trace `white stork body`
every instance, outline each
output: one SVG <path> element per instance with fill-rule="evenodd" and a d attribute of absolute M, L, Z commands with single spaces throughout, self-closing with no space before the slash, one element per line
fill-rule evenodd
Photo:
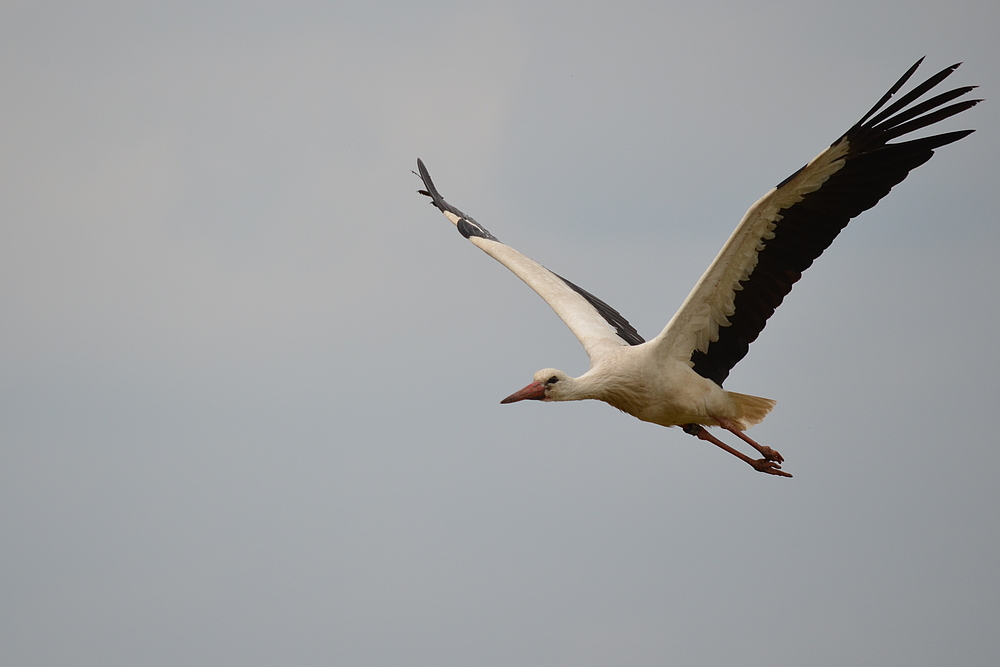
<path fill-rule="evenodd" d="M 532 383 L 501 402 L 506 403 L 527 399 L 554 401 L 597 399 L 643 420 L 665 426 L 683 426 L 685 431 L 725 449 L 763 473 L 791 476 L 780 469 L 781 454 L 752 440 L 742 432 L 763 419 L 776 403 L 772 400 L 727 391 L 721 387 L 733 366 L 741 359 L 791 287 L 853 217 L 874 205 L 914 168 L 929 160 L 935 149 L 969 135 L 970 129 L 896 143 L 887 142 L 973 107 L 979 100 L 966 100 L 945 106 L 974 87 L 957 88 L 916 104 L 911 104 L 958 68 L 948 67 L 881 110 L 916 70 L 919 60 L 856 125 L 801 169 L 774 188 L 751 207 L 720 252 L 662 332 L 647 343 L 618 312 L 599 299 L 495 238 L 488 230 L 441 198 L 421 160 L 417 165 L 426 189 L 422 190 L 467 239 L 515 273 L 551 306 L 582 344 L 590 358 L 591 369 L 576 379 L 556 369 L 538 370 Z M 718 426 L 734 433 L 764 456 L 755 460 L 716 439 L 702 426 Z"/>

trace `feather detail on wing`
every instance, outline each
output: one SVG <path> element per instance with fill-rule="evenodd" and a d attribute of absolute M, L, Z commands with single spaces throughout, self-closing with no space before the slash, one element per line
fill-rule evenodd
<path fill-rule="evenodd" d="M 910 104 L 953 72 L 958 65 L 951 66 L 919 85 L 879 113 L 881 109 L 917 69 L 919 60 L 856 125 L 801 169 L 774 188 L 751 207 L 721 251 L 662 333 L 653 342 L 661 354 L 688 361 L 695 371 L 721 385 L 795 283 L 852 218 L 876 204 L 913 169 L 929 160 L 936 148 L 957 141 L 973 131 L 966 130 L 890 144 L 890 140 L 935 123 L 970 108 L 980 100 L 967 100 L 945 107 L 941 106 L 969 92 L 973 87 L 958 88 L 907 108 Z"/>
<path fill-rule="evenodd" d="M 445 201 L 435 187 L 422 161 L 418 160 L 419 175 L 427 188 L 418 192 L 431 198 L 431 203 L 453 222 L 464 237 L 509 269 L 544 299 L 578 339 L 592 360 L 608 349 L 644 343 L 643 339 L 620 313 L 590 293 L 547 269 L 540 264 L 500 241 L 480 224 Z"/>

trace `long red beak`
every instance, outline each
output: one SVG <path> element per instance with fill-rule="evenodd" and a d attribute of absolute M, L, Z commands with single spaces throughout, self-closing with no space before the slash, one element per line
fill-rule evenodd
<path fill-rule="evenodd" d="M 500 404 L 506 404 L 528 399 L 533 400 L 541 400 L 545 398 L 545 388 L 541 383 L 536 381 L 502 400 Z"/>

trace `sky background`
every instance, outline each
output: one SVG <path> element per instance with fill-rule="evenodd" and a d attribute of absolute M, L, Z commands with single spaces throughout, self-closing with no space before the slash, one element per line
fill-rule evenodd
<path fill-rule="evenodd" d="M 0 663 L 6 665 L 717 666 L 995 665 L 1000 658 L 1000 588 L 999 287 L 1000 4 L 992 1 L 706 2 L 66 2 L 0 2 Z M 840 136 L 923 54 L 918 79 L 963 60 L 950 85 L 978 84 L 986 102 L 941 126 L 979 132 L 944 149 L 847 230 L 804 277 L 727 382 L 727 389 L 776 398 L 779 406 L 750 435 L 782 452 L 793 480 L 766 476 L 678 430 L 645 424 L 598 403 L 498 405 L 544 366 L 582 374 L 588 359 L 569 331 L 529 289 L 467 242 L 416 191 L 415 160 L 422 157 L 445 197 L 509 243 L 614 305 L 648 338 L 663 327 L 753 201 Z"/>

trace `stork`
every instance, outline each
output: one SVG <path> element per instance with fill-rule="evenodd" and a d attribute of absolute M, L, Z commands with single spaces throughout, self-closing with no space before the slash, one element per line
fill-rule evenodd
<path fill-rule="evenodd" d="M 647 343 L 620 313 L 599 298 L 498 240 L 483 225 L 442 199 L 421 159 L 416 162 L 425 189 L 418 191 L 448 218 L 465 238 L 509 269 L 546 301 L 582 344 L 590 359 L 591 369 L 577 378 L 550 367 L 536 372 L 531 383 L 501 401 L 505 404 L 529 399 L 542 401 L 601 400 L 641 420 L 665 426 L 680 426 L 687 433 L 722 448 L 763 473 L 791 478 L 781 467 L 782 455 L 750 438 L 743 431 L 762 421 L 774 406 L 774 400 L 723 390 L 723 383 L 795 283 L 853 217 L 872 207 L 915 168 L 930 159 L 934 150 L 967 136 L 974 130 L 960 130 L 897 142 L 888 142 L 937 123 L 978 104 L 978 98 L 950 103 L 972 91 L 976 86 L 961 87 L 916 102 L 955 71 L 959 64 L 946 68 L 889 103 L 922 63 L 921 57 L 858 122 L 811 161 L 770 190 L 750 208 L 709 267 L 661 333 Z M 705 427 L 721 427 L 760 453 L 755 459 L 720 440 Z"/>

